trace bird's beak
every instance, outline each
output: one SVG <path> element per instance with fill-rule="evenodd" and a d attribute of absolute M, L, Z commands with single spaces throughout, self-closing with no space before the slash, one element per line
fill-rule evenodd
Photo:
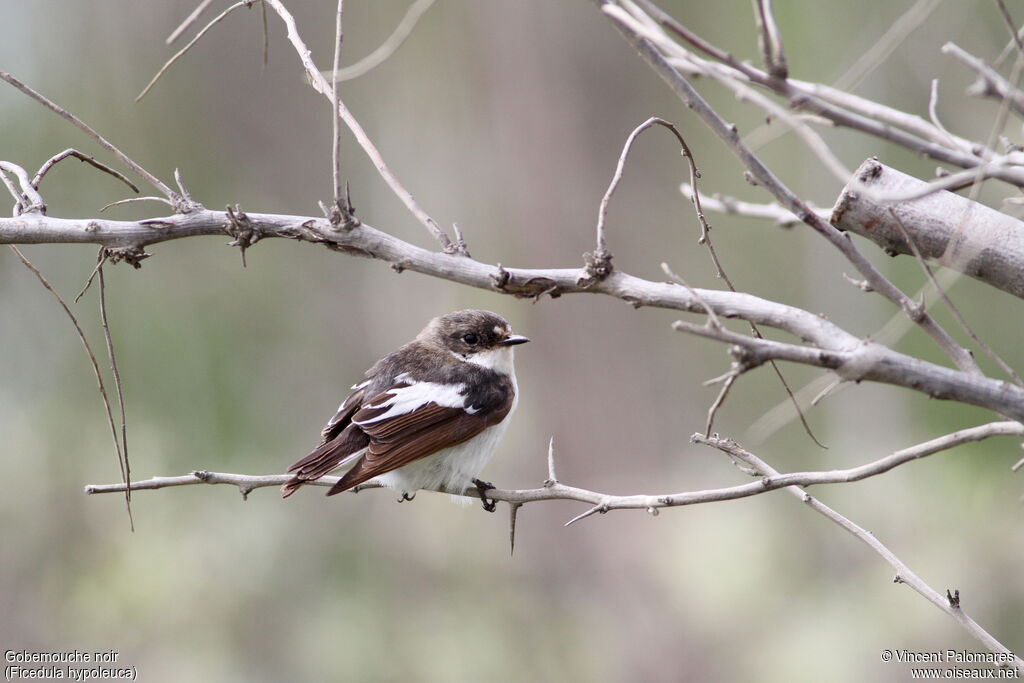
<path fill-rule="evenodd" d="M 515 334 L 510 334 L 509 336 L 497 343 L 502 346 L 511 346 L 525 343 L 530 341 L 530 339 L 524 336 Z"/>

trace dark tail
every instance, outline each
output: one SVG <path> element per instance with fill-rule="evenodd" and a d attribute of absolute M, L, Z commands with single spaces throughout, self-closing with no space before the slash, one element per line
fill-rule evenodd
<path fill-rule="evenodd" d="M 308 455 L 294 463 L 287 471 L 295 473 L 292 478 L 281 486 L 282 497 L 287 498 L 307 482 L 317 480 L 339 466 L 347 459 L 364 449 L 369 443 L 369 437 L 357 428 L 349 428 L 329 441 L 322 443 Z"/>

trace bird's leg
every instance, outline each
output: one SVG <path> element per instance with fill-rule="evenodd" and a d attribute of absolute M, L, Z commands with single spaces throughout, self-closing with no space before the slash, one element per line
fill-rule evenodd
<path fill-rule="evenodd" d="M 401 497 L 397 499 L 397 502 L 402 503 L 402 502 L 411 501 L 415 498 L 415 492 L 411 494 L 403 490 Z"/>
<path fill-rule="evenodd" d="M 487 490 L 495 489 L 494 485 L 476 478 L 471 481 L 477 488 L 478 496 L 479 494 L 483 507 L 483 509 L 489 512 L 494 512 L 496 509 L 496 500 L 487 498 L 485 494 Z"/>

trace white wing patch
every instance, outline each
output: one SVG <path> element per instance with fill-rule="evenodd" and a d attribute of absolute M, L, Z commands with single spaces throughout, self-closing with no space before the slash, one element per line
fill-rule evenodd
<path fill-rule="evenodd" d="M 391 395 L 388 399 L 375 405 L 364 404 L 364 408 L 368 406 L 377 409 L 387 408 L 384 413 L 370 419 L 354 422 L 360 426 L 371 424 L 414 412 L 428 403 L 434 403 L 442 407 L 461 408 L 471 415 L 477 410 L 464 404 L 466 400 L 462 393 L 465 389 L 465 384 L 443 384 L 431 382 L 418 382 L 409 378 L 406 372 L 395 377 L 396 382 L 410 382 L 409 386 L 390 389 L 383 393 Z"/>

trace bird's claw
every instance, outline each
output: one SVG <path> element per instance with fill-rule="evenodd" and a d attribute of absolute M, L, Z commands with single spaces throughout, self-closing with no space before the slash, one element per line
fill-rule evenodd
<path fill-rule="evenodd" d="M 402 502 L 411 501 L 415 498 L 415 492 L 411 494 L 407 492 L 403 491 L 401 497 L 397 499 L 397 502 L 402 503 Z"/>
<path fill-rule="evenodd" d="M 487 490 L 495 489 L 494 485 L 488 482 L 485 482 L 479 479 L 473 479 L 472 482 L 475 485 L 485 511 L 493 513 L 496 509 L 496 500 L 487 498 L 485 494 Z"/>

